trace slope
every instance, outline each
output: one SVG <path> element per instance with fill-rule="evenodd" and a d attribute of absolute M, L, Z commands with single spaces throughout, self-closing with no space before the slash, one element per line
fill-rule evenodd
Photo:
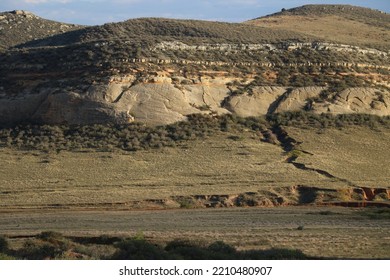
<path fill-rule="evenodd" d="M 0 13 L 0 51 L 20 44 L 66 32 L 77 29 L 82 28 L 82 26 L 62 23 L 41 18 L 27 11 L 15 10 L 17 11 L 13 11 Z"/>
<path fill-rule="evenodd" d="M 390 45 L 390 15 L 380 11 L 347 5 L 307 5 L 300 7 L 286 10 L 263 17 L 258 18 L 245 22 L 246 24 L 270 28 L 278 30 L 293 31 L 306 35 L 316 36 L 324 40 L 347 44 L 367 46 L 377 48 L 384 50 L 388 50 Z"/>
<path fill-rule="evenodd" d="M 274 43 L 288 40 L 301 41 L 301 42 L 316 39 L 315 37 L 300 34 L 292 31 L 276 30 L 266 27 L 248 26 L 240 24 L 193 20 L 183 20 L 159 18 L 141 18 L 137 19 L 132 19 L 122 22 L 89 27 L 79 30 L 45 38 L 25 44 L 23 47 L 52 46 L 66 45 L 104 41 L 108 41 L 125 44 L 132 43 L 142 43 L 147 45 L 165 41 L 180 40 L 181 42 L 194 44 L 211 43 L 249 43 L 270 42 Z"/>

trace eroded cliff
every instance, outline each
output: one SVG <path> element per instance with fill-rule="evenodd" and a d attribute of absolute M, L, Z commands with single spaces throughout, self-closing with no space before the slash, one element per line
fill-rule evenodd
<path fill-rule="evenodd" d="M 50 22 L 24 11 L 1 14 L 3 33 L 7 35 L 1 44 L 6 48 L 0 55 L 0 124 L 12 125 L 25 122 L 58 124 L 125 123 L 136 121 L 154 125 L 171 123 L 183 120 L 190 114 L 236 114 L 244 117 L 303 110 L 319 113 L 343 114 L 358 113 L 381 115 L 389 115 L 390 92 L 389 55 L 387 50 L 317 40 L 313 37 L 303 37 L 297 34 L 240 24 L 235 24 L 159 19 L 139 19 L 118 23 L 86 28 Z M 35 38 L 27 38 L 23 32 L 26 23 L 31 29 L 43 31 Z M 8 41 L 11 28 L 20 33 L 19 41 Z"/>

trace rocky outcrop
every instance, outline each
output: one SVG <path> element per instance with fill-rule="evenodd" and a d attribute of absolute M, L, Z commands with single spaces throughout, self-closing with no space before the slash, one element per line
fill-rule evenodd
<path fill-rule="evenodd" d="M 289 111 L 310 110 L 316 113 L 346 114 L 359 113 L 381 115 L 390 115 L 390 92 L 384 89 L 380 90 L 372 88 L 349 88 L 337 94 L 333 100 L 322 100 L 320 94 L 327 88 L 323 87 L 308 87 L 292 88 L 272 86 L 256 86 L 240 94 L 232 94 L 229 84 L 237 79 L 228 76 L 214 77 L 207 75 L 196 77 L 171 76 L 167 73 L 158 73 L 139 78 L 133 75 L 117 75 L 98 83 L 91 85 L 85 92 L 81 92 L 56 88 L 46 88 L 34 93 L 29 93 L 27 88 L 24 92 L 10 97 L 5 92 L 0 90 L 0 119 L 3 124 L 25 122 L 29 121 L 56 124 L 60 123 L 77 124 L 104 123 L 108 122 L 117 123 L 126 123 L 135 121 L 154 125 L 174 123 L 185 119 L 186 115 L 199 113 L 208 114 L 226 114 L 233 113 L 243 117 L 256 116 Z"/>
<path fill-rule="evenodd" d="M 380 92 L 376 89 L 372 88 L 350 88 L 343 91 L 336 95 L 335 99 L 331 102 L 318 103 L 314 103 L 312 106 L 313 111 L 317 113 L 347 114 L 355 113 L 366 114 L 370 114 L 382 116 L 386 116 L 390 114 L 390 95 L 388 90 Z"/>
<path fill-rule="evenodd" d="M 285 93 L 287 89 L 282 87 L 256 87 L 253 89 L 253 93 L 245 93 L 241 95 L 233 96 L 230 100 L 228 107 L 232 112 L 240 116 L 244 117 L 266 115 L 274 105 L 275 102 Z"/>
<path fill-rule="evenodd" d="M 53 124 L 60 124 L 64 123 L 69 124 L 83 124 L 106 123 L 110 122 L 117 123 L 127 123 L 131 117 L 126 111 L 122 111 L 117 109 L 109 103 L 102 102 L 91 96 L 83 96 L 77 93 L 62 91 L 58 92 L 52 91 L 42 103 L 32 116 L 25 116 L 25 121 L 29 120 L 34 122 Z M 98 92 L 93 91 L 93 95 Z"/>
<path fill-rule="evenodd" d="M 277 44 L 226 44 L 228 43 L 220 44 L 189 45 L 178 41 L 167 41 L 156 44 L 152 49 L 153 51 L 160 50 L 182 50 L 205 51 L 210 51 L 214 50 L 221 51 L 261 51 L 265 52 L 274 51 L 279 51 L 303 49 L 303 48 L 323 51 L 326 50 L 338 52 L 345 52 L 367 54 L 371 54 L 383 56 L 387 56 L 389 52 L 386 52 L 370 48 L 366 48 L 343 44 L 339 44 L 320 42 L 309 42 L 305 43 L 291 42 L 285 42 Z"/>
<path fill-rule="evenodd" d="M 23 122 L 35 122 L 55 124 L 127 123 L 135 121 L 155 125 L 172 123 L 186 119 L 186 115 L 199 113 L 217 115 L 233 113 L 243 117 L 258 116 L 289 111 L 309 110 L 316 113 L 331 113 L 335 114 L 358 113 L 381 115 L 389 115 L 389 51 L 372 49 L 363 45 L 354 46 L 340 43 L 322 42 L 312 37 L 301 38 L 298 34 L 254 27 L 247 25 L 159 19 L 143 19 L 87 28 L 45 20 L 25 11 L 0 12 L 0 88 L 0 124 L 17 124 Z M 368 85 L 373 87 L 350 88 L 336 93 L 332 87 L 345 79 L 350 81 L 347 86 Z M 303 85 L 322 85 L 308 87 Z"/>
<path fill-rule="evenodd" d="M 274 113 L 279 113 L 287 111 L 298 111 L 302 110 L 309 109 L 308 106 L 311 106 L 310 100 L 314 98 L 319 97 L 320 93 L 326 89 L 323 87 L 305 87 L 301 88 L 296 88 L 289 91 L 285 93 L 280 101 L 275 108 Z"/>

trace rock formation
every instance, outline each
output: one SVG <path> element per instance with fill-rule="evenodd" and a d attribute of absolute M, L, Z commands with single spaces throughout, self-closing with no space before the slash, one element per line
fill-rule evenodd
<path fill-rule="evenodd" d="M 381 115 L 389 115 L 390 96 L 389 49 L 375 49 L 362 44 L 356 46 L 348 44 L 321 41 L 315 38 L 273 29 L 237 24 L 159 19 L 140 19 L 94 27 L 85 27 L 47 21 L 25 11 L 0 13 L 1 48 L 0 57 L 0 124 L 11 125 L 26 122 L 57 124 L 125 123 L 137 121 L 153 125 L 172 123 L 183 120 L 190 114 L 235 114 L 245 117 L 304 110 L 320 113 L 342 114 L 359 113 Z"/>

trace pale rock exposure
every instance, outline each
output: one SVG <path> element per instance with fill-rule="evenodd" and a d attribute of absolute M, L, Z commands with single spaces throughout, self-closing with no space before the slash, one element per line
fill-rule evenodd
<path fill-rule="evenodd" d="M 381 90 L 370 88 L 349 88 L 337 94 L 332 101 L 321 100 L 320 94 L 327 88 L 323 87 L 302 87 L 296 88 L 272 86 L 254 86 L 250 92 L 245 91 L 241 94 L 233 94 L 227 84 L 235 78 L 213 78 L 206 75 L 197 79 L 191 79 L 180 77 L 149 76 L 141 81 L 137 81 L 135 76 L 128 75 L 122 77 L 118 75 L 109 79 L 105 82 L 93 84 L 83 93 L 56 88 L 46 88 L 36 93 L 29 93 L 28 89 L 16 96 L 8 97 L 5 92 L 0 92 L 0 118 L 2 123 L 15 123 L 29 121 L 56 124 L 66 123 L 71 124 L 112 123 L 127 123 L 135 121 L 153 125 L 168 124 L 185 120 L 187 115 L 196 113 L 221 115 L 233 113 L 243 117 L 260 116 L 272 113 L 280 113 L 290 111 L 310 110 L 315 113 L 349 114 L 354 113 L 372 114 L 381 116 L 390 115 L 390 94 L 388 90 Z M 184 84 L 180 84 L 184 80 L 188 81 Z"/>

